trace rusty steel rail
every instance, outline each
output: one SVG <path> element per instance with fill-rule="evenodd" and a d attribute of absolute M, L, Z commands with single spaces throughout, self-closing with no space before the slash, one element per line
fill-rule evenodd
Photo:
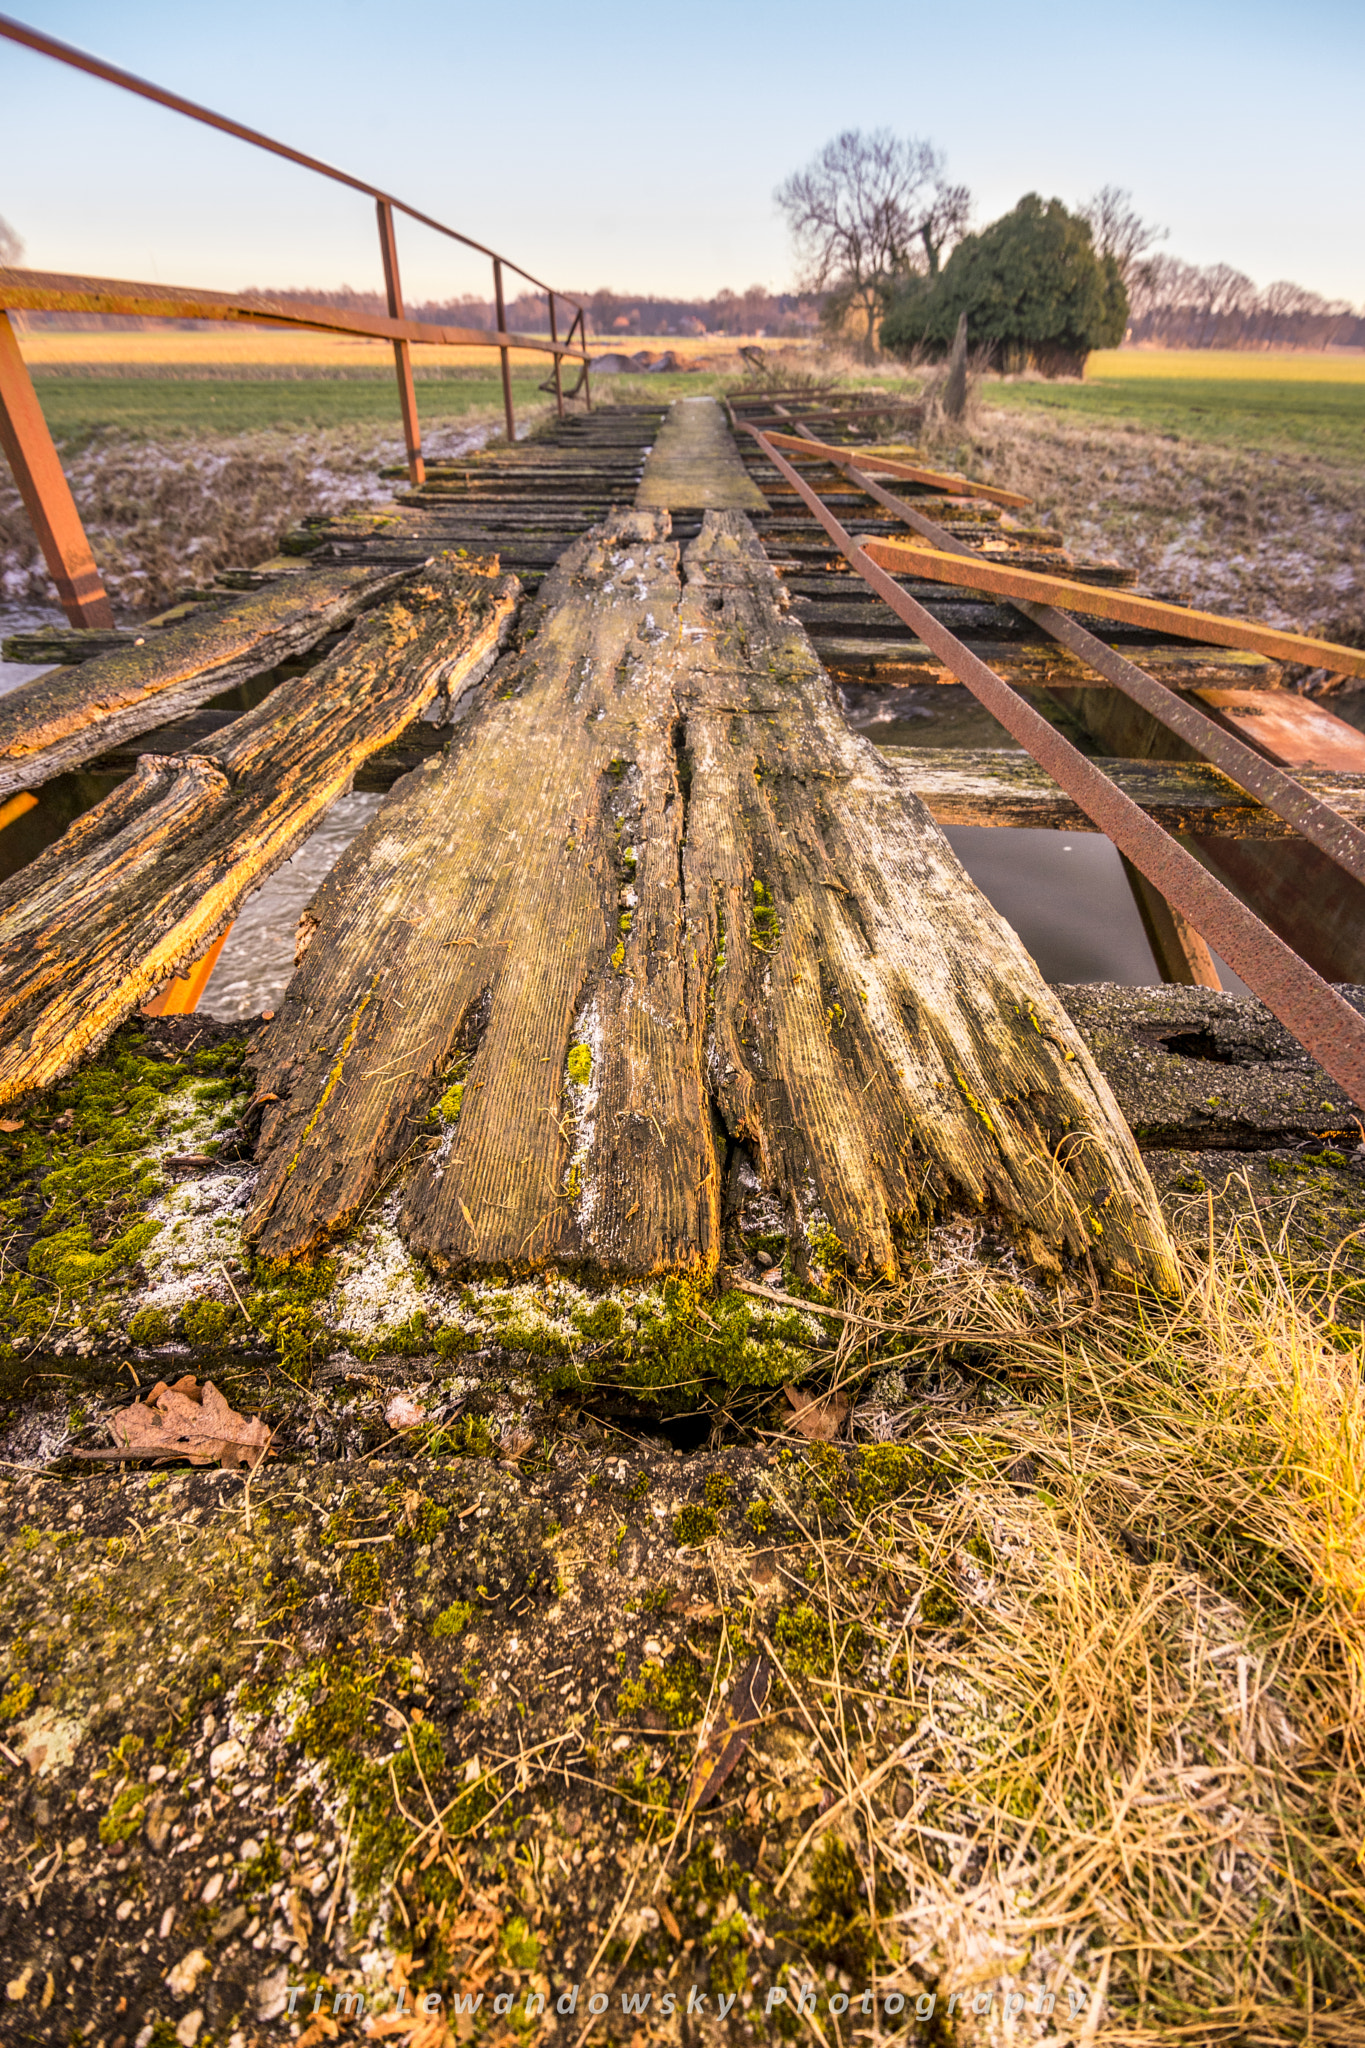
<path fill-rule="evenodd" d="M 79 626 L 112 626 L 114 617 L 8 317 L 8 310 L 74 310 L 235 321 L 344 333 L 392 342 L 410 479 L 417 486 L 426 480 L 410 348 L 413 344 L 498 347 L 507 437 L 516 439 L 509 350 L 515 347 L 552 355 L 558 413 L 580 387 L 591 408 L 585 307 L 494 250 L 366 181 L 5 15 L 0 15 L 1 37 L 366 195 L 375 201 L 388 317 L 348 313 L 322 306 L 286 305 L 259 294 L 247 297 L 11 270 L 0 271 L 0 438 L 69 620 Z M 491 261 L 497 324 L 494 331 L 441 327 L 404 317 L 394 218 L 398 212 Z M 505 319 L 504 270 L 511 272 L 548 297 L 550 340 L 508 333 Z M 579 383 L 566 395 L 560 372 L 566 355 L 582 363 Z M 560 340 L 557 299 L 573 309 L 573 319 Z"/>
<path fill-rule="evenodd" d="M 919 637 L 1146 878 L 1217 951 L 1360 1108 L 1365 1108 L 1365 1019 L 1255 914 L 1111 781 L 1101 768 L 1065 739 L 1016 689 L 995 673 L 870 558 L 761 430 L 741 422 L 765 455 L 800 496 L 856 572 Z"/>
<path fill-rule="evenodd" d="M 1365 883 L 1365 832 L 1315 796 L 1283 768 L 1259 754 L 1165 684 L 1117 652 L 1057 607 L 1012 597 L 1014 607 L 1231 778 L 1355 878 Z M 811 455 L 836 466 L 872 498 L 944 551 L 978 563 L 980 559 L 969 546 L 899 496 L 884 489 L 841 450 L 837 462 L 824 444 L 814 443 Z M 885 543 L 874 540 L 869 546 L 879 550 Z M 901 574 L 914 571 L 908 559 Z M 891 566 L 870 555 L 880 568 Z"/>

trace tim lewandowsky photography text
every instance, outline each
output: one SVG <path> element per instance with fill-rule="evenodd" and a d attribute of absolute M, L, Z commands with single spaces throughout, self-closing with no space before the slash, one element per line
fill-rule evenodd
<path fill-rule="evenodd" d="M 762 1997 L 765 2017 L 785 2006 L 798 2017 L 858 2015 L 891 2018 L 910 2012 L 917 2020 L 930 2020 L 942 2009 L 947 2016 L 986 2018 L 998 2011 L 1006 2018 L 1048 2017 L 1058 2011 L 1059 1994 L 1043 1985 L 1014 1987 L 1002 1993 L 983 1987 L 948 1993 L 866 1989 L 832 1992 L 809 1982 L 749 1991 L 738 1997 L 742 2007 L 751 2009 Z M 489 2003 L 495 2015 L 527 2020 L 605 2015 L 614 2003 L 607 1992 L 596 1991 L 584 1997 L 582 1985 L 573 1984 L 556 1996 L 536 1992 L 496 1994 Z M 735 1992 L 715 1994 L 695 1984 L 661 1991 L 621 1991 L 616 1998 L 623 2015 L 669 2017 L 675 2013 L 724 2019 L 738 2001 Z M 315 1988 L 287 1984 L 278 2009 L 267 2017 L 285 2016 L 310 2019 L 320 2014 L 353 2019 L 363 2018 L 367 2007 L 363 1991 Z M 419 1994 L 409 2006 L 406 1987 L 401 1987 L 397 2004 L 386 2009 L 386 2018 L 400 2015 L 477 2014 L 485 2004 L 484 1993 L 454 1993 L 447 2001 L 435 1992 Z M 1062 1994 L 1065 2016 L 1073 2022 L 1089 2010 L 1091 1990 L 1072 1984 Z"/>

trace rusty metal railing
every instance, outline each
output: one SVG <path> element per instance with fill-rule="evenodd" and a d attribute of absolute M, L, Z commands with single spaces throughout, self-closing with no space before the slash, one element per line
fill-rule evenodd
<path fill-rule="evenodd" d="M 1195 855 L 1119 788 L 1098 763 L 1078 750 L 1011 684 L 989 667 L 886 572 L 876 553 L 893 557 L 900 574 L 913 574 L 912 550 L 882 543 L 859 544 L 774 442 L 794 443 L 739 418 L 730 414 L 809 509 L 856 573 L 972 693 L 1148 881 L 1224 959 L 1359 1107 L 1365 1108 L 1365 1019 L 1251 908 L 1201 865 Z M 1014 598 L 1018 609 L 1186 739 L 1310 840 L 1347 873 L 1359 874 L 1360 833 L 1316 800 L 1300 784 L 1227 736 L 1160 682 L 1104 646 L 1062 611 Z M 885 491 L 858 467 L 856 445 L 838 449 L 836 466 L 849 480 L 944 551 L 979 560 L 971 550 L 904 500 Z M 828 463 L 833 452 L 794 422 L 815 458 Z"/>
<path fill-rule="evenodd" d="M 107 279 L 0 268 L 0 438 L 68 618 L 76 625 L 113 625 L 111 608 L 9 318 L 10 311 L 72 311 L 241 322 L 386 340 L 392 343 L 410 477 L 415 485 L 426 480 L 410 348 L 414 345 L 498 347 L 507 438 L 516 436 L 510 361 L 511 348 L 551 354 L 558 412 L 580 388 L 591 409 L 585 307 L 493 250 L 370 183 L 2 14 L 0 36 L 371 197 L 375 202 L 388 312 L 385 317 L 256 294 L 237 296 Z M 417 322 L 405 317 L 394 218 L 399 213 L 490 260 L 496 325 L 493 331 Z M 510 271 L 548 299 L 550 340 L 507 331 L 504 271 Z M 566 395 L 560 371 L 565 356 L 581 363 L 579 383 Z M 560 303 L 574 313 L 564 338 L 559 337 Z"/>

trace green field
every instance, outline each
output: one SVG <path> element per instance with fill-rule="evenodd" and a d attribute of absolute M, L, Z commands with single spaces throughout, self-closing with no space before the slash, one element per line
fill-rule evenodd
<path fill-rule="evenodd" d="M 1263 376 L 1112 375 L 1079 383 L 984 380 L 980 395 L 984 405 L 1049 413 L 1074 423 L 1108 427 L 1129 426 L 1177 439 L 1279 453 L 1294 452 L 1341 464 L 1365 463 L 1365 381 L 1274 375 L 1269 361 Z"/>
<path fill-rule="evenodd" d="M 52 434 L 68 454 L 75 453 L 105 431 L 136 439 L 160 440 L 191 435 L 233 435 L 268 430 L 294 432 L 333 428 L 373 427 L 401 434 L 396 385 L 392 378 L 130 377 L 45 374 L 39 369 L 33 379 Z M 498 371 L 479 369 L 422 380 L 417 384 L 418 415 L 428 424 L 501 409 L 502 393 Z M 520 414 L 546 403 L 538 374 L 513 375 L 514 404 Z"/>

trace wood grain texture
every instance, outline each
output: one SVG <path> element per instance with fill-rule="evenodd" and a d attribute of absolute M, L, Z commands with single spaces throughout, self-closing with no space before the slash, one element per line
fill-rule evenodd
<path fill-rule="evenodd" d="M 445 687 L 456 690 L 493 655 L 516 602 L 516 580 L 499 577 L 496 560 L 480 565 L 436 560 L 352 630 L 341 647 L 311 671 L 283 682 L 263 703 L 189 753 L 142 756 L 129 778 L 0 889 L 0 1103 L 54 1080 L 206 949 L 246 896 L 291 854 L 368 756 L 388 744 Z"/>
<path fill-rule="evenodd" d="M 678 788 L 669 666 L 656 653 L 674 634 L 680 581 L 666 513 L 627 513 L 566 550 L 523 625 L 521 650 L 503 661 L 444 761 L 408 777 L 334 869 L 312 906 L 317 930 L 257 1055 L 260 1090 L 281 1096 L 262 1129 L 258 1185 L 247 1229 L 265 1253 L 299 1257 L 344 1225 L 430 1129 L 428 1113 L 456 1073 L 464 1076 L 458 1118 L 445 1118 L 403 1192 L 405 1237 L 440 1267 L 533 1265 L 552 1259 L 626 1273 L 712 1269 L 720 1195 L 701 1068 L 702 1007 L 684 950 L 678 875 L 684 805 Z M 636 971 L 619 972 L 628 935 Z"/>
<path fill-rule="evenodd" d="M 266 1254 L 300 1257 L 347 1224 L 400 1167 L 393 1208 L 407 1245 L 445 1270 L 572 1264 L 613 1276 L 715 1270 L 721 1154 L 741 1143 L 788 1211 L 805 1268 L 893 1272 L 900 1238 L 931 1216 L 964 1210 L 993 1217 L 1046 1269 L 1069 1255 L 1173 1283 L 1173 1261 L 1150 1184 L 1102 1078 L 1015 936 L 973 887 L 930 818 L 888 763 L 843 724 L 831 687 L 741 512 L 708 512 L 681 576 L 665 513 L 619 516 L 566 553 L 448 758 L 404 782 L 318 892 L 309 951 L 255 1057 L 261 1091 L 282 1098 L 267 1113 L 248 1233 Z"/>
<path fill-rule="evenodd" d="M 184 713 L 239 682 L 260 675 L 313 646 L 396 586 L 411 568 L 351 566 L 296 573 L 227 607 L 209 609 L 146 637 L 144 645 L 129 646 L 19 686 L 0 698 L 0 800 L 17 789 L 37 786 L 118 744 Z"/>
<path fill-rule="evenodd" d="M 855 1271 L 894 1271 L 897 1237 L 929 1216 L 964 1209 L 998 1216 L 1039 1266 L 1092 1253 L 1107 1270 L 1174 1277 L 1168 1242 L 1147 1177 L 1109 1091 L 1014 933 L 973 886 L 925 809 L 866 740 L 848 730 L 804 631 L 779 611 L 773 577 L 747 521 L 735 514 L 711 515 L 687 556 L 688 590 L 680 615 L 692 675 L 686 702 L 686 745 L 692 771 L 684 876 L 693 949 L 707 959 L 724 933 L 724 966 L 715 981 L 708 1051 L 710 1081 L 726 1128 L 750 1147 L 762 1181 L 779 1189 L 812 1250 Z"/>
<path fill-rule="evenodd" d="M 1097 830 L 1092 821 L 1027 754 L 1003 750 L 889 746 L 878 748 L 941 825 L 1040 828 L 1088 832 Z M 1285 839 L 1294 837 L 1293 828 L 1250 796 L 1221 771 L 1203 762 L 1169 762 L 1108 758 L 1104 769 L 1119 788 L 1173 833 L 1196 832 L 1233 839 Z M 1365 824 L 1365 774 L 1335 774 L 1308 769 L 1300 774 L 1305 788 L 1353 822 Z"/>
<path fill-rule="evenodd" d="M 921 642 L 907 635 L 898 640 L 889 631 L 880 637 L 832 636 L 809 617 L 806 622 L 823 661 L 832 671 L 908 687 L 927 683 L 961 687 L 956 676 Z M 1232 651 L 1143 647 L 1136 651 L 1145 670 L 1175 689 L 1227 688 L 1240 693 L 1278 689 L 1283 668 L 1261 656 Z M 1050 641 L 972 639 L 973 651 L 1003 678 L 1022 688 L 1095 688 L 1101 679 L 1067 650 Z M 888 621 L 894 616 L 883 607 L 883 615 Z"/>

